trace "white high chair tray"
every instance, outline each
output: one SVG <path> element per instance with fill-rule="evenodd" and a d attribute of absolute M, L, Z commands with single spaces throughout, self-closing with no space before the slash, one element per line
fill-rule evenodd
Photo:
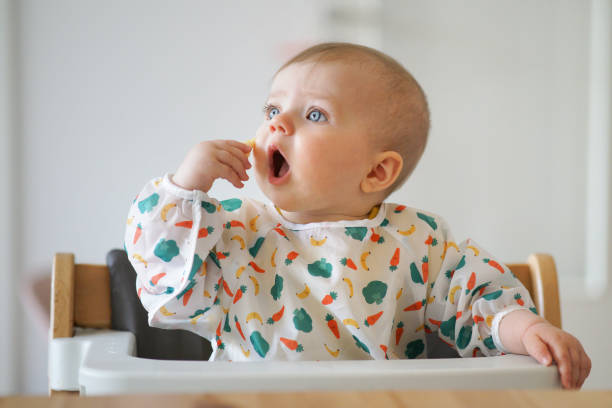
<path fill-rule="evenodd" d="M 549 389 L 561 387 L 556 366 L 543 367 L 529 356 L 513 355 L 482 358 L 467 358 L 367 361 L 238 362 L 178 361 L 136 358 L 135 336 L 131 333 L 122 331 L 81 329 L 71 338 L 51 339 L 49 349 L 49 383 L 51 389 L 80 391 L 82 395 L 132 394 L 143 393 L 191 393 L 257 391 L 356 390 L 458 389 Z"/>

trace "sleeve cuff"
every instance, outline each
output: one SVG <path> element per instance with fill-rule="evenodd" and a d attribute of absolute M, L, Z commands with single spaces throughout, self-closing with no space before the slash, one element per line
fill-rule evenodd
<path fill-rule="evenodd" d="M 491 332 L 493 342 L 496 348 L 501 352 L 506 354 L 510 353 L 503 345 L 499 336 L 499 325 L 502 319 L 508 314 L 517 310 L 527 310 L 529 309 L 521 306 L 515 305 L 514 306 L 510 306 L 497 313 L 493 319 Z"/>
<path fill-rule="evenodd" d="M 167 173 L 163 176 L 162 183 L 162 187 L 171 194 L 186 200 L 193 200 L 197 197 L 208 197 L 204 192 L 197 190 L 188 190 L 178 186 L 172 180 L 173 174 Z"/>

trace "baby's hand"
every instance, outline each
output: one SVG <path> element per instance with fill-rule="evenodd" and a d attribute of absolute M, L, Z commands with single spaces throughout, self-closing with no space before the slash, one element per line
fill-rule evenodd
<path fill-rule="evenodd" d="M 547 366 L 551 364 L 553 360 L 557 363 L 558 368 L 561 378 L 561 382 L 564 388 L 580 388 L 591 370 L 591 361 L 585 352 L 580 342 L 573 336 L 547 322 L 542 322 L 531 325 L 524 333 L 521 340 L 527 352 L 542 364 Z"/>
<path fill-rule="evenodd" d="M 241 182 L 249 179 L 246 170 L 252 166 L 247 157 L 252 148 L 247 144 L 231 140 L 216 140 L 201 142 L 190 150 L 172 178 L 173 182 L 183 188 L 190 190 L 196 189 L 205 192 L 209 191 L 214 181 L 218 178 L 224 178 L 240 189 L 245 185 Z"/>

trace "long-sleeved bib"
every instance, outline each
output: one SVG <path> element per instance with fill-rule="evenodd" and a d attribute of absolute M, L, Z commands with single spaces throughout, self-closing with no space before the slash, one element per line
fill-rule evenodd
<path fill-rule="evenodd" d="M 498 336 L 499 321 L 508 312 L 524 308 L 536 312 L 528 292 L 506 266 L 493 259 L 486 251 L 470 239 L 456 244 L 443 218 L 431 213 L 385 202 L 372 210 L 368 219 L 304 224 L 294 224 L 286 220 L 274 206 L 247 199 L 230 199 L 218 202 L 199 190 L 188 191 L 175 186 L 166 175 L 147 184 L 134 201 L 128 216 L 125 247 L 138 276 L 136 285 L 139 297 L 149 316 L 149 324 L 161 328 L 190 330 L 210 340 L 213 347 L 212 360 L 309 360 L 426 358 L 426 333 L 435 332 L 462 356 L 497 355 L 504 351 Z"/>

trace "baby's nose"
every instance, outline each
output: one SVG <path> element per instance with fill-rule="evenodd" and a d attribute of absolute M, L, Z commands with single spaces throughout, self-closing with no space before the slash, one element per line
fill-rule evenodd
<path fill-rule="evenodd" d="M 270 126 L 270 131 L 272 132 L 276 132 L 277 130 L 281 132 L 286 133 L 286 131 L 285 126 L 284 126 L 280 123 L 275 123 L 277 124 L 271 123 Z"/>
<path fill-rule="evenodd" d="M 291 135 L 293 132 L 293 127 L 290 121 L 284 121 L 279 120 L 275 121 L 272 121 L 269 126 L 270 133 L 271 132 L 279 132 L 285 135 Z"/>

